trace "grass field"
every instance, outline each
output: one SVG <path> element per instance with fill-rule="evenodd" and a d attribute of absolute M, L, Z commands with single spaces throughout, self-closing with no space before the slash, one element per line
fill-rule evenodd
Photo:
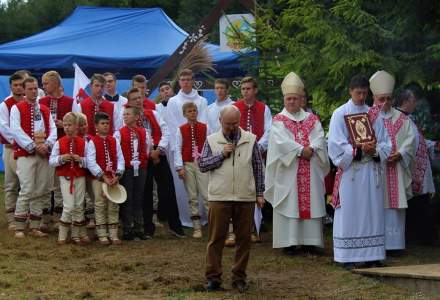
<path fill-rule="evenodd" d="M 424 298 L 422 294 L 417 294 L 388 285 L 378 280 L 364 277 L 350 273 L 333 263 L 331 248 L 331 233 L 326 231 L 327 241 L 325 254 L 320 256 L 305 254 L 292 257 L 284 256 L 280 251 L 271 249 L 270 234 L 264 234 L 262 243 L 253 246 L 248 271 L 249 291 L 243 295 L 237 293 L 230 288 L 230 270 L 233 254 L 233 249 L 226 249 L 224 253 L 224 292 L 208 293 L 204 291 L 204 273 L 206 238 L 200 241 L 189 238 L 182 240 L 175 239 L 165 230 L 159 230 L 153 240 L 138 242 L 127 242 L 120 246 L 100 246 L 95 243 L 85 247 L 72 245 L 56 246 L 56 234 L 52 234 L 48 239 L 38 239 L 27 237 L 23 240 L 15 240 L 12 234 L 7 231 L 3 213 L 0 220 L 0 299 L 156 299 L 329 299 L 381 299 Z M 412 247 L 400 258 L 388 261 L 388 265 L 401 265 L 409 263 L 431 263 L 440 261 L 439 249 L 433 248 L 422 248 Z"/>

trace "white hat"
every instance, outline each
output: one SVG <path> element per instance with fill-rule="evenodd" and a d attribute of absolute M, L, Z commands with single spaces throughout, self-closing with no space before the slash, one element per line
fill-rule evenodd
<path fill-rule="evenodd" d="M 304 87 L 304 83 L 303 82 L 299 76 L 293 72 L 290 72 L 284 79 L 282 83 L 281 82 L 281 87 L 283 95 L 294 93 L 294 94 L 305 95 Z"/>
<path fill-rule="evenodd" d="M 117 185 L 109 186 L 105 183 L 102 183 L 102 188 L 104 196 L 113 203 L 120 204 L 125 202 L 127 198 L 127 193 L 125 189 L 122 185 L 118 184 Z"/>
<path fill-rule="evenodd" d="M 394 89 L 395 81 L 394 77 L 392 75 L 385 71 L 381 70 L 382 71 L 378 71 L 374 74 L 373 74 L 369 80 L 370 84 L 370 88 L 373 94 L 373 95 L 392 94 Z"/>

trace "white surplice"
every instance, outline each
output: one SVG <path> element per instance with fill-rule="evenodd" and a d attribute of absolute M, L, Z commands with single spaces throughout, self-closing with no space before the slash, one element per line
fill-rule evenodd
<path fill-rule="evenodd" d="M 381 112 L 382 121 L 386 124 L 394 124 L 391 130 L 395 133 L 390 132 L 389 128 L 385 125 L 387 135 L 393 145 L 392 137 L 395 135 L 396 149 L 394 150 L 401 154 L 402 158 L 395 166 L 395 170 L 385 167 L 386 180 L 385 185 L 385 246 L 386 250 L 398 250 L 405 249 L 405 221 L 407 202 L 412 196 L 411 175 L 410 168 L 415 156 L 415 136 L 412 128 L 411 121 L 405 114 L 393 108 L 388 112 Z M 395 204 L 391 205 L 392 198 L 395 198 Z M 393 178 L 397 175 L 395 182 L 397 185 L 393 184 Z"/>
<path fill-rule="evenodd" d="M 325 195 L 324 178 L 329 171 L 329 163 L 323 129 L 317 117 L 312 126 L 308 138 L 310 146 L 315 151 L 310 161 L 310 176 L 309 181 L 310 191 L 309 208 L 310 218 L 301 218 L 299 204 L 299 191 L 297 179 L 301 153 L 304 147 L 296 139 L 293 133 L 285 126 L 284 122 L 279 120 L 275 117 L 273 121 L 269 139 L 269 145 L 267 155 L 267 163 L 265 177 L 266 190 L 264 194 L 266 200 L 273 205 L 273 248 L 288 247 L 294 245 L 311 245 L 320 247 L 324 246 L 322 218 L 326 214 L 325 205 Z M 301 109 L 298 113 L 292 114 L 285 109 L 279 114 L 294 122 L 303 122 L 309 118 L 311 114 Z"/>
<path fill-rule="evenodd" d="M 228 97 L 222 101 L 220 101 L 217 99 L 207 107 L 207 121 L 208 131 L 207 135 L 217 132 L 221 129 L 221 126 L 219 118 L 220 116 L 220 111 L 224 106 L 229 105 L 234 103 L 234 101 L 229 97 Z"/>
<path fill-rule="evenodd" d="M 194 88 L 189 94 L 185 94 L 181 89 L 178 94 L 169 99 L 163 115 L 168 125 L 171 139 L 169 155 L 168 159 L 170 163 L 174 162 L 177 134 L 181 125 L 187 123 L 187 119 L 183 116 L 182 107 L 185 102 L 192 102 L 196 104 L 198 111 L 198 116 L 197 120 L 202 123 L 207 123 L 207 100 L 203 97 L 199 95 L 197 91 Z M 183 182 L 179 177 L 174 167 L 171 168 L 173 174 L 180 219 L 183 225 L 188 227 L 192 227 L 192 222 L 189 213 L 189 203 L 186 191 Z M 207 222 L 207 216 L 202 215 L 202 225 Z M 204 211 L 203 204 L 200 200 L 200 211 Z"/>
<path fill-rule="evenodd" d="M 349 134 L 344 119 L 344 115 L 359 113 L 367 113 L 370 108 L 366 105 L 355 105 L 351 99 L 335 110 L 331 118 L 328 139 L 328 151 L 333 163 L 343 170 L 339 188 L 340 206 L 335 209 L 333 232 L 334 260 L 339 263 L 372 261 L 385 259 L 384 197 L 384 186 L 385 178 L 383 172 L 383 166 L 391 151 L 391 142 L 387 139 L 383 121 L 376 121 L 374 125 L 377 140 L 376 153 L 381 162 L 375 162 L 372 157 L 364 155 L 361 161 L 353 161 L 353 148 L 350 142 Z"/>

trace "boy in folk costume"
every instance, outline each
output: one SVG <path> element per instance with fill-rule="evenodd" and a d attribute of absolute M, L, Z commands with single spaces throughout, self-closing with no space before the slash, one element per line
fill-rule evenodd
<path fill-rule="evenodd" d="M 6 213 L 6 217 L 8 224 L 8 229 L 15 232 L 15 224 L 14 215 L 19 189 L 19 179 L 16 172 L 17 165 L 14 156 L 13 143 L 14 145 L 13 133 L 10 127 L 10 113 L 13 106 L 23 100 L 23 87 L 22 83 L 24 78 L 21 75 L 14 73 L 9 79 L 11 95 L 0 104 L 0 143 L 4 144 L 3 151 L 4 173 L 4 205 Z"/>
<path fill-rule="evenodd" d="M 119 115 L 118 107 L 103 97 L 104 92 L 105 78 L 102 74 L 93 74 L 90 80 L 91 96 L 87 98 L 80 102 L 80 111 L 86 115 L 88 122 L 88 133 L 93 136 L 96 135 L 97 130 L 94 125 L 94 117 L 98 112 L 102 112 L 106 113 L 109 117 L 110 121 L 110 126 L 109 133 L 113 134 L 114 131 L 119 129 L 122 125 Z"/>
<path fill-rule="evenodd" d="M 14 136 L 15 143 L 14 156 L 17 160 L 17 174 L 20 181 L 20 189 L 15 211 L 16 230 L 15 235 L 16 238 L 25 238 L 26 219 L 30 218 L 30 235 L 38 237 L 44 237 L 48 235 L 39 230 L 43 207 L 44 203 L 50 195 L 50 184 L 46 175 L 50 173 L 50 168 L 48 162 L 49 151 L 56 141 L 56 127 L 54 122 L 50 115 L 49 109 L 37 102 L 38 90 L 38 81 L 33 77 L 29 77 L 23 81 L 23 85 L 25 96 L 25 100 L 12 107 L 10 117 L 11 130 Z"/>
<path fill-rule="evenodd" d="M 79 107 L 77 105 L 76 101 L 72 98 L 63 94 L 61 83 L 61 78 L 58 72 L 54 71 L 49 71 L 42 75 L 42 84 L 47 96 L 40 98 L 39 103 L 49 108 L 51 116 L 52 117 L 57 128 L 57 138 L 60 139 L 65 135 L 63 128 L 63 117 L 69 112 L 78 111 Z M 54 193 L 53 220 L 57 228 L 63 205 L 63 199 L 60 188 L 59 177 L 55 175 L 55 171 L 53 168 L 51 176 L 53 176 L 53 185 L 52 190 Z M 50 199 L 49 198 L 44 209 L 42 228 L 48 229 L 51 218 L 49 211 L 51 207 Z"/>
<path fill-rule="evenodd" d="M 123 240 L 129 240 L 138 239 L 145 240 L 149 237 L 144 234 L 143 225 L 143 203 L 145 195 L 144 191 L 146 178 L 148 157 L 149 150 L 151 146 L 151 141 L 148 132 L 145 128 L 137 126 L 141 112 L 140 108 L 127 106 L 124 110 L 123 117 L 125 125 L 120 130 L 115 132 L 114 136 L 118 141 L 123 152 L 125 163 L 125 171 L 120 183 L 125 187 L 127 194 L 127 200 L 121 206 L 121 217 L 123 225 Z"/>
<path fill-rule="evenodd" d="M 59 178 L 60 186 L 63 199 L 63 206 L 59 229 L 58 244 L 62 245 L 66 243 L 69 230 L 73 224 L 71 235 L 72 240 L 77 244 L 86 244 L 90 242 L 86 232 L 84 216 L 84 203 L 86 167 L 86 144 L 85 140 L 77 135 L 78 114 L 70 112 L 63 117 L 64 136 L 57 141 L 53 147 L 49 162 L 52 167 L 56 167 L 56 174 Z"/>
<path fill-rule="evenodd" d="M 201 216 L 199 209 L 199 196 L 202 196 L 206 213 L 208 211 L 207 202 L 207 189 L 208 181 L 207 174 L 201 173 L 197 164 L 197 160 L 200 155 L 203 146 L 206 140 L 207 130 L 206 124 L 197 121 L 197 115 L 198 113 L 196 104 L 192 102 L 185 102 L 182 107 L 183 114 L 189 122 L 179 127 L 177 134 L 175 160 L 175 167 L 178 173 L 180 179 L 184 180 L 185 186 L 189 200 L 191 218 L 193 222 L 193 238 L 202 238 L 201 224 L 200 220 Z"/>
<path fill-rule="evenodd" d="M 392 107 L 393 98 L 392 97 L 395 81 L 394 77 L 385 71 L 377 71 L 370 79 L 370 88 L 373 94 L 374 105 L 382 107 L 379 115 L 386 129 L 386 133 L 392 145 L 392 151 L 386 162 L 385 171 L 386 178 L 385 189 L 385 250 L 401 250 L 405 249 L 405 220 L 407 204 L 408 200 L 412 197 L 411 178 L 410 166 L 411 166 L 415 157 L 415 136 L 412 128 L 411 121 L 405 114 Z"/>
<path fill-rule="evenodd" d="M 93 177 L 87 168 L 86 182 L 85 205 L 85 217 L 88 222 L 85 228 L 91 229 L 95 229 L 94 205 L 94 197 L 93 193 L 92 184 Z M 92 137 L 92 136 L 88 134 L 88 128 L 87 117 L 82 113 L 76 113 L 78 117 L 78 136 L 84 139 L 86 144 L 86 150 L 88 144 Z"/>
<path fill-rule="evenodd" d="M 92 187 L 95 200 L 95 209 L 96 229 L 99 240 L 102 245 L 107 245 L 111 242 L 114 244 L 121 244 L 118 234 L 119 205 L 112 202 L 103 196 L 103 191 L 102 184 L 103 182 L 110 186 L 118 184 L 119 179 L 122 175 L 125 167 L 123 155 L 119 144 L 113 136 L 109 135 L 110 129 L 110 118 L 106 113 L 98 112 L 95 116 L 95 127 L 97 131 L 97 135 L 92 138 L 88 144 L 87 149 L 87 167 L 95 178 L 92 181 Z"/>

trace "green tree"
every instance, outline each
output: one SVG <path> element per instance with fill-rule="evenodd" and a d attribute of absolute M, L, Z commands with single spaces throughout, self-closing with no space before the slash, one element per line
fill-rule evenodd
<path fill-rule="evenodd" d="M 426 89 L 432 89 L 439 86 L 438 68 L 432 68 L 440 60 L 440 33 L 439 29 L 440 3 L 431 1 L 386 1 L 338 0 L 333 1 L 323 0 L 277 0 L 259 6 L 257 12 L 257 47 L 260 53 L 260 75 L 261 79 L 272 78 L 282 79 L 289 71 L 295 71 L 303 78 L 313 100 L 313 106 L 321 116 L 326 125 L 333 110 L 348 99 L 347 86 L 350 79 L 355 73 L 362 73 L 368 76 L 377 70 L 386 69 L 397 77 L 397 87 L 414 81 Z M 281 106 L 279 85 L 273 88 L 266 88 L 263 92 L 270 100 L 270 104 L 277 112 Z"/>

